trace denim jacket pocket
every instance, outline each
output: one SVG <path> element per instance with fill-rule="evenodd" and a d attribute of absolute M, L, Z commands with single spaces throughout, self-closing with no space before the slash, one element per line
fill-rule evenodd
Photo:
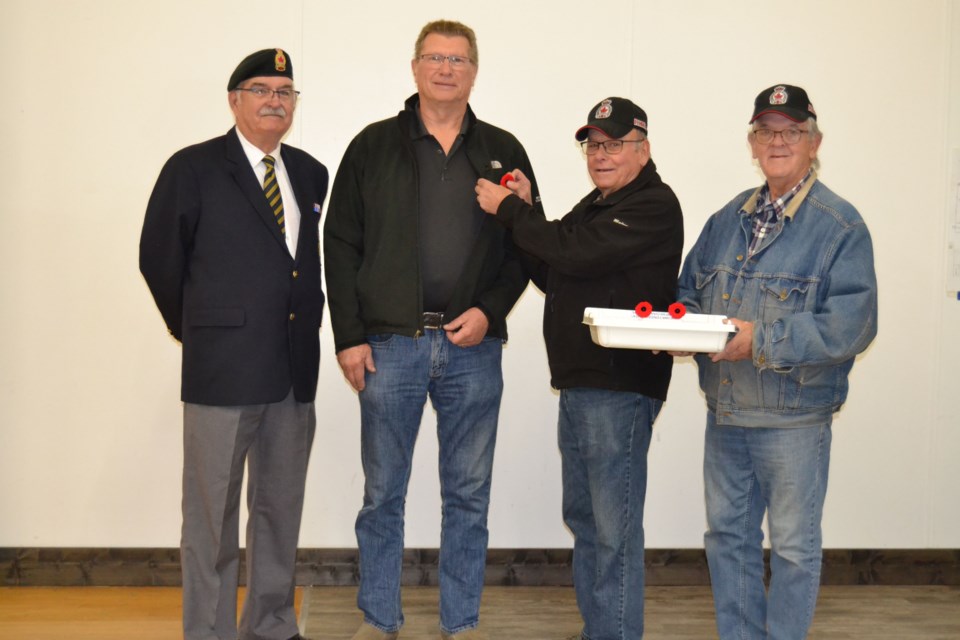
<path fill-rule="evenodd" d="M 764 323 L 772 323 L 780 319 L 794 314 L 803 311 L 807 302 L 807 296 L 811 285 L 810 281 L 794 278 L 770 278 L 760 282 L 760 316 Z"/>
<path fill-rule="evenodd" d="M 766 411 L 770 412 L 789 411 L 799 409 L 804 385 L 804 373 L 802 368 L 789 368 L 787 369 L 769 369 L 758 372 L 759 396 L 760 406 Z"/>
<path fill-rule="evenodd" d="M 695 285 L 698 292 L 698 296 L 701 306 L 701 312 L 705 314 L 718 313 L 723 313 L 720 299 L 715 299 L 714 292 L 717 281 L 717 271 L 710 271 L 708 272 L 699 272 L 695 274 Z"/>

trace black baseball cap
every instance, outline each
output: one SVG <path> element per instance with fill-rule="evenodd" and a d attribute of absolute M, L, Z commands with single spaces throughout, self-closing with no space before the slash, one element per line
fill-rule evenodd
<path fill-rule="evenodd" d="M 587 123 L 575 133 L 576 140 L 581 141 L 586 139 L 590 129 L 598 130 L 611 138 L 622 138 L 635 128 L 647 135 L 647 117 L 645 111 L 626 98 L 613 97 L 603 100 L 592 108 L 588 114 Z"/>
<path fill-rule="evenodd" d="M 229 80 L 227 90 L 232 91 L 238 87 L 241 82 L 254 77 L 271 76 L 278 76 L 293 79 L 292 63 L 288 54 L 280 48 L 264 49 L 251 54 L 242 60 L 232 74 Z"/>
<path fill-rule="evenodd" d="M 749 122 L 751 124 L 761 116 L 770 113 L 778 113 L 796 122 L 803 122 L 810 118 L 817 119 L 817 114 L 804 89 L 793 85 L 779 84 L 762 91 L 756 98 L 753 114 Z"/>

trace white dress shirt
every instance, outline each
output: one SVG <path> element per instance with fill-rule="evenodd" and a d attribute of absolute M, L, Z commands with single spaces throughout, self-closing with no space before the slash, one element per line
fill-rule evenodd
<path fill-rule="evenodd" d="M 265 155 L 270 155 L 275 158 L 274 168 L 284 208 L 284 222 L 286 243 L 291 256 L 295 256 L 296 252 L 301 216 L 295 196 L 278 147 L 270 153 L 266 154 L 245 138 L 238 128 L 237 133 L 243 149 L 261 185 L 263 184 L 267 169 L 263 159 Z"/>

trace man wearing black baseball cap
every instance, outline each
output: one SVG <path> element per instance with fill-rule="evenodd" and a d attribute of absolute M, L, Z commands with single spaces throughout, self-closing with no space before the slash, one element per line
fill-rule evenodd
<path fill-rule="evenodd" d="M 748 141 L 766 180 L 762 186 L 742 192 L 710 218 L 685 261 L 679 282 L 680 301 L 692 312 L 727 316 L 738 331 L 721 353 L 696 355 L 701 387 L 707 401 L 704 476 L 708 528 L 705 541 L 720 640 L 763 638 L 770 640 L 798 640 L 807 637 L 818 593 L 822 552 L 821 524 L 829 467 L 832 416 L 846 400 L 849 372 L 856 358 L 870 343 L 877 332 L 877 288 L 870 235 L 858 210 L 820 182 L 815 168 L 821 139 L 816 112 L 804 88 L 779 83 L 759 93 L 755 101 Z M 765 589 L 761 525 L 767 515 L 771 548 L 769 589 Z"/>
<path fill-rule="evenodd" d="M 517 169 L 507 189 L 481 178 L 475 187 L 481 207 L 512 232 L 515 243 L 532 257 L 532 280 L 546 295 L 543 324 L 553 387 L 560 390 L 558 431 L 562 460 L 564 520 L 574 535 L 574 583 L 584 628 L 577 637 L 595 640 L 632 640 L 644 636 L 644 550 L 643 517 L 647 472 L 647 456 L 653 424 L 667 395 L 673 360 L 668 354 L 635 349 L 608 349 L 595 344 L 583 319 L 585 307 L 633 308 L 642 300 L 663 311 L 673 302 L 683 243 L 683 225 L 680 204 L 669 186 L 663 183 L 651 158 L 646 112 L 628 99 L 611 96 L 589 110 L 586 124 L 576 131 L 595 188 L 560 220 L 548 220 L 532 204 L 528 179 Z"/>
<path fill-rule="evenodd" d="M 308 460 L 316 422 L 314 405 L 319 363 L 319 331 L 324 301 L 318 247 L 318 225 L 329 176 L 325 167 L 307 153 L 280 142 L 290 127 L 297 102 L 290 56 L 280 48 L 259 50 L 244 59 L 230 76 L 227 97 L 237 125 L 225 135 L 179 151 L 164 165 L 148 204 L 140 242 L 140 268 L 171 335 L 182 344 L 182 386 L 184 445 L 181 556 L 183 584 L 183 627 L 185 640 L 300 640 L 294 608 L 295 562 Z M 245 466 L 248 472 L 246 557 L 247 591 L 238 629 L 237 622 L 240 495 Z"/>
<path fill-rule="evenodd" d="M 769 88 L 761 92 L 756 98 L 754 104 L 754 111 L 749 123 L 753 123 L 762 116 L 768 114 L 780 114 L 795 122 L 803 122 L 811 118 L 815 120 L 817 116 L 813 106 L 809 99 L 805 90 L 799 87 L 781 84 Z"/>

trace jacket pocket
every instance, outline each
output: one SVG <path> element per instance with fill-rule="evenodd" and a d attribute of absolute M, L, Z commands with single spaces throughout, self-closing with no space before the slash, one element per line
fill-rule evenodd
<path fill-rule="evenodd" d="M 716 299 L 714 294 L 717 284 L 717 271 L 712 271 L 708 272 L 699 272 L 695 274 L 695 284 L 697 291 L 697 297 L 703 314 L 718 314 L 722 315 L 726 313 L 726 303 L 721 299 Z"/>
<path fill-rule="evenodd" d="M 769 278 L 760 283 L 761 298 L 760 302 L 761 308 L 761 316 L 764 323 L 770 323 L 801 311 L 805 308 L 810 282 L 803 280 L 788 278 Z"/>
<path fill-rule="evenodd" d="M 213 327 L 237 327 L 245 325 L 245 315 L 243 309 L 212 309 L 198 309 L 189 311 L 187 321 L 189 325 L 200 327 L 206 326 Z"/>

